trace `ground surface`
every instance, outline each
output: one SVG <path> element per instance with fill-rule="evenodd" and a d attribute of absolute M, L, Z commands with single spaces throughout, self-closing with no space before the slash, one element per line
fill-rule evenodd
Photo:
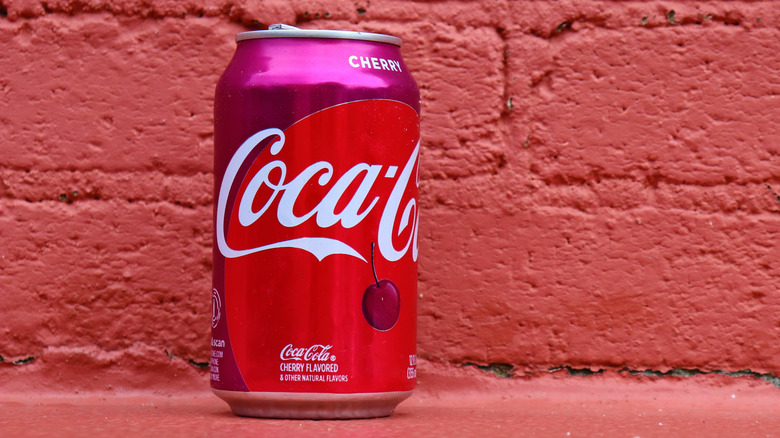
<path fill-rule="evenodd" d="M 689 378 L 662 378 L 609 375 L 574 377 L 560 373 L 529 379 L 497 378 L 473 369 L 450 369 L 432 366 L 422 379 L 415 395 L 400 406 L 392 417 L 379 419 L 340 421 L 263 420 L 235 417 L 223 402 L 205 390 L 190 392 L 178 397 L 146 395 L 122 396 L 103 394 L 40 397 L 34 396 L 0 396 L 0 433 L 5 436 L 108 436 L 118 433 L 128 436 L 149 436 L 165 433 L 166 437 L 233 436 L 508 436 L 563 437 L 743 436 L 780 437 L 780 404 L 777 400 L 777 388 L 761 380 L 720 376 L 700 376 Z"/>
<path fill-rule="evenodd" d="M 770 374 L 780 371 L 780 305 L 779 286 L 780 188 L 780 10 L 775 2 L 565 1 L 332 2 L 328 1 L 128 0 L 1 0 L 0 9 L 0 171 L 0 356 L 27 369 L 18 381 L 16 368 L 0 366 L 0 389 L 15 390 L 38 384 L 69 389 L 110 385 L 134 389 L 202 375 L 209 360 L 213 186 L 213 98 L 215 83 L 235 51 L 234 34 L 280 21 L 304 27 L 384 32 L 402 37 L 404 61 L 421 87 L 422 103 L 418 356 L 454 363 L 502 363 L 528 374 L 560 367 L 668 371 L 675 368 Z M 133 386 L 139 373 L 148 376 L 143 385 Z M 98 381 L 82 382 L 82 375 L 98 376 Z"/>

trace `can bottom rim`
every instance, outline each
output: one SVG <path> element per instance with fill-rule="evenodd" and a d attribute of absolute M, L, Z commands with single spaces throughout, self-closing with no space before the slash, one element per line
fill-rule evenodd
<path fill-rule="evenodd" d="M 211 388 L 213 392 L 227 403 L 236 415 L 248 417 L 297 419 L 350 419 L 383 417 L 391 415 L 399 403 L 410 397 L 413 391 L 400 391 L 373 393 L 352 393 L 348 394 L 316 393 L 262 392 L 245 392 L 220 390 Z"/>

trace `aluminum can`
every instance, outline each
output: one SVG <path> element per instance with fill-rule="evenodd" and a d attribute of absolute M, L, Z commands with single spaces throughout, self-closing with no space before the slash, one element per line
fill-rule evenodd
<path fill-rule="evenodd" d="M 364 418 L 390 415 L 399 403 L 411 395 L 416 379 L 416 318 L 419 200 L 420 94 L 400 54 L 400 39 L 386 35 L 346 31 L 306 30 L 275 24 L 267 30 L 238 33 L 236 51 L 216 88 L 214 142 L 215 205 L 212 304 L 211 387 L 238 415 L 281 418 Z"/>

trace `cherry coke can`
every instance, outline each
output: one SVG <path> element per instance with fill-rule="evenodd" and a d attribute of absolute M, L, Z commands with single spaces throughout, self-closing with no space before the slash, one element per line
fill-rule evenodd
<path fill-rule="evenodd" d="M 416 379 L 416 317 L 419 202 L 420 94 L 400 54 L 400 39 L 387 35 L 346 31 L 306 30 L 275 24 L 267 30 L 238 33 L 236 52 L 216 87 L 214 142 L 215 208 L 212 305 L 211 387 L 238 415 L 283 418 L 360 418 L 390 415 L 399 403 L 411 395 Z"/>

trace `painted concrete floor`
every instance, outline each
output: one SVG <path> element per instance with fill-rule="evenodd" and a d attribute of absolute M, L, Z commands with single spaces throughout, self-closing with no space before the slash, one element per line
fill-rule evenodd
<path fill-rule="evenodd" d="M 757 379 L 710 376 L 677 378 L 628 377 L 616 374 L 582 377 L 555 374 L 525 379 L 503 379 L 474 370 L 449 371 L 443 368 L 430 370 L 421 380 L 416 395 L 400 405 L 393 416 L 379 419 L 335 421 L 268 420 L 235 417 L 226 404 L 205 390 L 178 396 L 135 394 L 46 395 L 16 394 L 0 395 L 0 436 L 75 436 L 157 436 L 161 437 L 242 436 L 413 436 L 648 437 L 672 436 L 689 437 L 780 437 L 780 389 Z"/>

